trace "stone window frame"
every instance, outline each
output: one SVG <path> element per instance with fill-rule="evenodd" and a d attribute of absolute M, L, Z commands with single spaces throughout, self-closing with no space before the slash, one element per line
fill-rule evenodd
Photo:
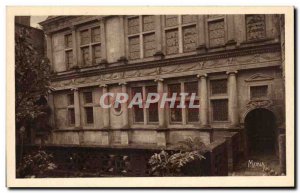
<path fill-rule="evenodd" d="M 129 108 L 130 118 L 131 124 L 133 128 L 142 126 L 142 125 L 147 127 L 148 126 L 156 126 L 153 128 L 156 128 L 159 123 L 159 118 L 157 122 L 150 122 L 149 119 L 149 109 L 143 108 L 144 121 L 142 122 L 135 122 L 134 117 L 134 110 L 132 107 L 130 110 Z M 132 99 L 132 88 L 137 87 L 142 87 L 142 92 L 143 102 L 145 101 L 146 91 L 146 87 L 149 86 L 156 86 L 157 88 L 157 84 L 153 82 L 148 82 L 149 81 L 145 82 L 139 82 L 131 83 L 129 86 L 129 99 Z"/>
<path fill-rule="evenodd" d="M 230 122 L 229 117 L 229 93 L 228 77 L 225 75 L 219 75 L 215 76 L 209 77 L 208 84 L 208 101 L 209 117 L 209 121 L 212 123 L 217 123 L 215 124 L 222 123 L 228 123 Z M 228 104 L 228 110 L 227 108 L 228 114 L 227 120 L 222 121 L 218 121 L 214 120 L 213 113 L 213 108 L 212 101 L 214 101 L 215 100 L 227 100 Z M 226 93 L 218 94 L 212 94 L 211 89 L 211 81 L 218 80 L 223 80 L 226 79 L 227 81 L 227 91 Z"/>
<path fill-rule="evenodd" d="M 66 69 L 69 70 L 70 70 L 70 67 L 74 65 L 74 61 L 73 57 L 74 59 L 73 49 L 75 42 L 74 43 L 72 39 L 72 45 L 69 47 L 66 46 L 66 40 L 67 36 L 71 36 L 71 38 L 73 38 L 72 35 L 72 31 L 70 30 L 68 30 L 63 33 L 64 39 L 64 62 L 66 66 Z M 72 59 L 71 63 L 69 62 L 67 57 L 67 53 L 70 52 L 72 53 Z M 69 64 L 73 64 L 71 65 Z"/>
<path fill-rule="evenodd" d="M 155 54 L 158 48 L 157 47 L 157 36 L 159 32 L 157 32 L 156 25 L 157 22 L 156 15 L 151 15 L 152 16 L 154 16 L 154 29 L 149 31 L 143 31 L 143 17 L 146 16 L 150 16 L 150 15 L 130 15 L 132 16 L 127 16 L 125 19 L 125 30 L 126 48 L 126 56 L 128 60 L 132 61 L 136 61 L 141 60 L 154 58 L 154 55 L 152 56 L 146 57 L 144 55 L 144 36 L 151 34 L 154 34 L 155 42 L 155 52 L 153 53 Z M 134 37 L 138 37 L 139 39 L 139 45 L 140 57 L 135 59 L 130 59 L 129 54 L 130 56 L 129 39 Z M 133 18 L 139 18 L 139 33 L 129 34 L 128 27 L 128 20 Z"/>
<path fill-rule="evenodd" d="M 247 84 L 247 97 L 248 101 L 259 100 L 267 100 L 272 98 L 272 91 L 273 87 L 272 86 L 272 82 L 270 81 L 262 81 L 260 82 L 252 82 Z M 257 86 L 266 86 L 268 87 L 267 92 L 267 96 L 265 97 L 255 99 L 251 99 L 251 87 L 255 87 Z"/>
<path fill-rule="evenodd" d="M 188 116 L 187 108 L 182 108 L 181 111 L 182 122 L 177 122 L 171 121 L 171 110 L 169 107 L 169 105 L 167 105 L 166 108 L 167 115 L 166 117 L 168 125 L 172 127 L 180 127 L 184 126 L 191 127 L 198 127 L 201 122 L 200 121 L 200 110 L 199 108 L 198 117 L 198 121 L 196 122 L 190 122 L 189 123 L 187 115 Z M 168 85 L 175 84 L 180 84 L 180 92 L 185 92 L 185 88 L 184 84 L 190 82 L 197 82 L 198 84 L 198 89 L 196 97 L 200 105 L 200 91 L 199 86 L 200 86 L 197 78 L 189 77 L 185 77 L 187 78 L 179 78 L 176 80 L 166 80 L 165 85 L 165 89 L 163 90 L 168 93 Z M 186 102 L 190 100 L 191 99 L 187 98 L 185 100 Z M 169 94 L 168 95 L 168 97 L 170 97 Z"/>
<path fill-rule="evenodd" d="M 244 29 L 245 37 L 245 42 L 251 43 L 252 42 L 263 41 L 267 39 L 267 14 L 245 14 L 243 18 L 244 19 L 245 31 Z M 264 38 L 257 39 L 253 40 L 248 40 L 247 27 L 247 21 L 246 17 L 248 16 L 252 16 L 250 15 L 262 15 L 264 16 L 265 24 L 264 22 L 265 27 L 264 34 Z"/>
<path fill-rule="evenodd" d="M 80 67 L 90 67 L 95 66 L 100 64 L 100 61 L 96 62 L 95 60 L 94 62 L 93 50 L 95 46 L 100 45 L 101 49 L 101 56 L 100 60 L 102 60 L 106 59 L 105 50 L 105 34 L 104 24 L 101 22 L 97 21 L 87 25 L 81 26 L 76 28 L 76 36 L 78 51 L 77 50 L 78 59 L 78 63 Z M 98 42 L 93 42 L 92 39 L 92 30 L 93 28 L 97 28 L 99 27 L 100 29 L 100 41 Z M 88 48 L 89 50 L 89 61 L 90 61 L 89 65 L 84 64 L 83 62 L 82 49 L 84 48 Z M 81 32 L 87 30 L 88 30 L 89 36 L 89 43 L 81 45 Z"/>
<path fill-rule="evenodd" d="M 216 48 L 225 47 L 228 40 L 228 31 L 227 33 L 228 29 L 227 22 L 227 18 L 226 16 L 228 15 L 217 15 L 216 17 L 210 18 L 209 19 L 209 15 L 206 15 L 205 18 L 205 22 L 206 36 L 206 40 L 208 48 Z M 210 45 L 209 32 L 209 23 L 212 22 L 221 21 L 219 20 L 223 20 L 224 22 L 224 34 L 225 32 L 224 41 L 224 45 L 212 46 Z"/>
<path fill-rule="evenodd" d="M 67 92 L 65 95 L 67 99 L 67 107 L 66 105 L 67 113 L 67 123 L 68 121 L 67 125 L 68 127 L 75 128 L 76 119 L 75 112 L 75 100 L 74 96 L 75 97 L 73 92 Z M 71 122 L 69 113 L 69 109 L 72 109 L 74 112 L 74 123 L 69 123 Z M 73 95 L 73 104 L 69 104 L 69 95 Z"/>
<path fill-rule="evenodd" d="M 84 88 L 82 89 L 81 89 L 79 94 L 80 96 L 80 111 L 82 112 L 81 115 L 81 121 L 83 126 L 89 128 L 93 128 L 95 123 L 95 114 L 96 116 L 95 109 L 96 105 L 95 104 L 95 97 L 96 99 L 95 93 L 93 88 Z M 93 123 L 87 123 L 86 110 L 87 107 L 92 107 L 93 111 Z M 85 98 L 84 93 L 86 93 L 89 92 L 92 94 L 92 103 L 87 103 L 85 102 Z"/>
<path fill-rule="evenodd" d="M 171 26 L 166 26 L 166 19 L 165 14 L 162 18 L 162 29 L 163 33 L 162 34 L 163 38 L 163 42 L 164 46 L 163 47 L 163 51 L 166 55 L 167 56 L 173 56 L 179 54 L 184 54 L 193 53 L 197 51 L 197 48 L 199 44 L 199 15 L 195 14 L 191 14 L 194 15 L 197 17 L 196 21 L 192 23 L 188 23 L 184 24 L 182 22 L 182 16 L 185 16 L 183 15 L 176 15 L 178 20 L 177 25 Z M 194 51 L 183 52 L 183 29 L 191 26 L 195 26 L 196 27 L 197 35 L 197 40 L 196 45 L 197 45 Z M 178 53 L 174 54 L 167 54 L 166 31 L 174 30 L 177 29 L 178 31 Z"/>

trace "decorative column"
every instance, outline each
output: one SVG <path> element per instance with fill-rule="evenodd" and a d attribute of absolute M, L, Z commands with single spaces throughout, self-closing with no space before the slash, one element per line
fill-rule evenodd
<path fill-rule="evenodd" d="M 197 81 L 199 81 L 198 85 L 200 85 L 200 90 L 199 88 L 200 94 L 199 93 L 200 98 L 200 111 L 199 109 L 200 115 L 200 122 L 202 127 L 204 127 L 208 125 L 208 103 L 207 86 L 207 74 L 200 74 L 196 76 L 200 79 Z"/>
<path fill-rule="evenodd" d="M 162 102 L 162 96 L 164 92 L 163 79 L 161 78 L 159 78 L 153 81 L 157 82 L 157 92 L 160 96 L 160 98 L 158 102 L 158 110 L 159 126 L 157 130 L 157 146 L 162 147 L 166 147 L 166 135 L 165 131 L 166 127 L 165 120 L 166 122 L 165 113 L 165 108 L 160 108 L 160 106 Z"/>
<path fill-rule="evenodd" d="M 232 126 L 237 126 L 239 122 L 238 117 L 238 104 L 237 87 L 237 82 L 236 77 L 237 71 L 229 71 L 231 72 L 227 72 L 228 76 L 228 86 L 229 94 L 228 92 L 229 98 L 228 104 L 229 110 L 228 109 L 229 114 L 229 120 Z"/>
<path fill-rule="evenodd" d="M 77 66 L 78 65 L 77 60 L 77 55 L 78 57 L 77 50 L 77 44 L 76 31 L 76 27 L 74 26 L 71 27 L 72 33 L 72 43 L 73 59 L 73 66 Z"/>
<path fill-rule="evenodd" d="M 128 132 L 129 126 L 129 122 L 128 117 L 129 119 L 128 112 L 128 105 L 127 107 L 128 102 L 127 101 L 123 103 L 121 103 L 121 107 L 122 115 L 123 126 L 121 130 L 121 144 L 124 145 L 128 145 L 129 143 L 129 136 Z M 118 84 L 121 85 L 121 89 L 122 93 L 128 94 L 127 93 L 127 89 L 126 82 L 123 82 Z"/>
<path fill-rule="evenodd" d="M 110 112 L 109 108 L 102 108 L 103 127 L 102 136 L 102 142 L 101 140 L 102 145 L 109 145 L 110 142 L 109 137 L 109 130 L 108 130 L 110 126 Z M 108 91 L 107 85 L 105 84 L 100 85 L 100 86 L 102 89 L 102 95 L 106 94 Z M 104 103 L 107 104 L 109 103 L 109 98 L 107 97 L 105 97 Z"/>

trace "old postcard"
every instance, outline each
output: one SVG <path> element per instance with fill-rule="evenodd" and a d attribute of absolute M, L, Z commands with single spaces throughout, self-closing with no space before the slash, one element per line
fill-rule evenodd
<path fill-rule="evenodd" d="M 294 18 L 293 7 L 16 7 L 7 7 L 7 187 L 294 187 L 294 150 Z"/>

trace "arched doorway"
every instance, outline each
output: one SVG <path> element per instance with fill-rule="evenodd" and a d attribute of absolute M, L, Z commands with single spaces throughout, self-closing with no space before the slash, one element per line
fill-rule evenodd
<path fill-rule="evenodd" d="M 245 119 L 245 126 L 247 137 L 247 145 L 248 153 L 251 154 L 275 154 L 276 144 L 276 129 L 275 118 L 274 114 L 270 111 L 266 109 L 260 108 L 252 110 L 248 113 Z"/>

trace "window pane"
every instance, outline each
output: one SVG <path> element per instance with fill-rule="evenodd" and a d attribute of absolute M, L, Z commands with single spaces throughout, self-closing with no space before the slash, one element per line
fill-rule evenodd
<path fill-rule="evenodd" d="M 196 81 L 194 82 L 188 82 L 184 83 L 185 93 L 189 93 L 188 97 L 189 95 L 190 97 L 192 93 L 195 93 L 195 96 L 198 96 L 198 82 Z"/>
<path fill-rule="evenodd" d="M 143 41 L 144 53 L 144 57 L 150 57 L 154 55 L 156 47 L 155 36 L 155 34 L 153 33 L 151 34 L 147 34 L 143 36 Z"/>
<path fill-rule="evenodd" d="M 255 15 L 246 15 L 246 27 L 247 39 L 248 41 L 261 39 L 265 38 L 266 34 L 265 23 L 265 15 L 261 15 L 257 14 Z"/>
<path fill-rule="evenodd" d="M 217 46 L 224 45 L 225 43 L 225 34 L 224 19 L 221 20 L 213 21 L 212 21 L 208 23 L 209 33 L 209 42 L 210 46 Z"/>
<path fill-rule="evenodd" d="M 140 32 L 139 27 L 139 17 L 135 17 L 133 18 L 129 18 L 128 21 L 128 34 L 135 34 Z"/>
<path fill-rule="evenodd" d="M 250 95 L 251 99 L 260 98 L 267 97 L 268 90 L 268 86 L 266 85 L 262 86 L 254 86 L 250 87 Z"/>
<path fill-rule="evenodd" d="M 149 31 L 154 30 L 155 27 L 154 22 L 154 16 L 150 15 L 152 16 L 143 16 L 143 29 L 144 33 L 145 31 Z"/>
<path fill-rule="evenodd" d="M 72 34 L 69 34 L 65 36 L 65 48 L 72 48 Z"/>
<path fill-rule="evenodd" d="M 132 96 L 133 98 L 136 93 L 141 93 L 141 96 L 143 92 L 142 91 L 142 87 L 133 87 L 131 88 L 132 92 Z"/>
<path fill-rule="evenodd" d="M 213 120 L 216 121 L 227 121 L 228 119 L 228 102 L 227 98 L 226 100 L 221 99 L 223 100 L 214 100 L 213 99 L 212 104 Z"/>
<path fill-rule="evenodd" d="M 170 114 L 171 122 L 181 122 L 182 120 L 182 110 L 181 108 L 177 108 L 177 106 L 181 103 L 178 101 L 176 101 L 174 107 L 175 108 L 170 108 Z"/>
<path fill-rule="evenodd" d="M 84 102 L 87 103 L 93 103 L 93 101 L 92 92 L 85 92 L 83 93 L 84 97 Z"/>
<path fill-rule="evenodd" d="M 184 27 L 183 30 L 183 50 L 184 52 L 195 51 L 197 46 L 197 40 L 198 36 L 197 33 L 196 26 L 190 26 L 188 27 Z"/>
<path fill-rule="evenodd" d="M 100 34 L 100 27 L 95 27 L 97 28 L 93 28 L 91 32 L 92 32 L 92 42 L 100 42 L 101 41 Z"/>
<path fill-rule="evenodd" d="M 69 108 L 68 111 L 68 117 L 69 125 L 74 125 L 75 123 L 75 113 L 74 108 Z"/>
<path fill-rule="evenodd" d="M 166 50 L 168 55 L 171 54 L 177 54 L 179 52 L 178 35 L 178 30 L 177 28 L 175 29 L 166 31 L 166 42 L 167 50 Z"/>
<path fill-rule="evenodd" d="M 93 107 L 85 107 L 86 119 L 86 123 L 88 124 L 92 124 L 94 122 L 93 113 Z"/>
<path fill-rule="evenodd" d="M 82 45 L 90 43 L 89 32 L 88 30 L 85 30 L 80 32 L 81 44 Z"/>
<path fill-rule="evenodd" d="M 190 101 L 187 101 L 186 105 L 187 109 L 187 118 L 188 122 L 198 122 L 199 120 L 199 108 L 188 108 L 189 106 Z M 194 105 L 199 105 L 199 101 L 197 100 L 195 100 L 193 104 Z"/>
<path fill-rule="evenodd" d="M 68 105 L 74 105 L 74 94 L 72 93 L 73 94 L 69 94 L 67 95 L 68 99 Z"/>
<path fill-rule="evenodd" d="M 143 108 L 139 108 L 139 107 L 138 105 L 134 105 L 133 107 L 134 113 L 134 122 L 142 122 L 143 124 L 144 120 L 144 113 Z"/>
<path fill-rule="evenodd" d="M 70 51 L 66 51 L 65 54 L 65 60 L 68 68 L 72 67 L 73 61 L 73 54 L 72 50 Z"/>
<path fill-rule="evenodd" d="M 83 65 L 87 66 L 90 65 L 89 52 L 89 47 L 83 47 L 85 48 L 81 48 L 82 54 L 82 59 Z"/>
<path fill-rule="evenodd" d="M 148 110 L 149 114 L 148 112 L 149 115 L 148 120 L 150 122 L 158 122 L 158 103 L 151 103 Z"/>
<path fill-rule="evenodd" d="M 181 84 L 179 83 L 177 84 L 169 84 L 168 87 L 168 96 L 170 97 L 174 94 L 172 93 L 177 93 L 177 97 L 181 96 L 179 95 L 181 92 Z"/>
<path fill-rule="evenodd" d="M 226 94 L 227 92 L 227 80 L 225 79 L 221 80 L 214 80 L 210 81 L 211 85 L 211 93 L 212 95 L 217 94 Z"/>
<path fill-rule="evenodd" d="M 165 16 L 165 21 L 166 27 L 169 27 L 178 25 L 178 16 L 176 15 L 169 15 Z"/>
<path fill-rule="evenodd" d="M 140 41 L 139 36 L 134 36 L 136 37 L 130 37 L 129 40 L 129 58 L 132 59 L 136 59 L 140 58 Z"/>
<path fill-rule="evenodd" d="M 99 63 L 101 59 L 101 45 L 99 44 L 95 45 L 93 47 L 93 60 L 95 63 Z"/>
<path fill-rule="evenodd" d="M 189 23 L 193 23 L 197 22 L 197 15 L 183 15 L 182 18 L 182 23 L 185 24 Z"/>

